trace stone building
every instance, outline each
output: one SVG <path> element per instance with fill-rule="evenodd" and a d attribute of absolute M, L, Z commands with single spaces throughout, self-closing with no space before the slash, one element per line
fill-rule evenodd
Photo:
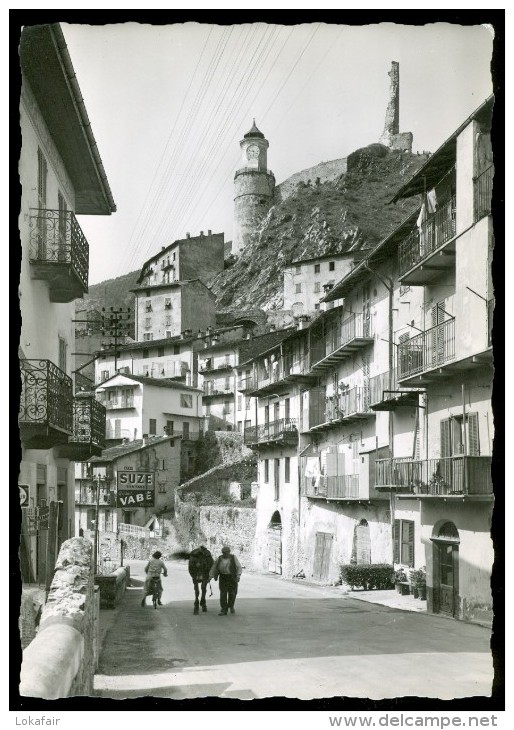
<path fill-rule="evenodd" d="M 292 261 L 290 266 L 284 269 L 283 288 L 283 308 L 291 311 L 296 316 L 313 314 L 328 307 L 320 302 L 326 294 L 352 267 L 356 258 L 360 255 L 357 251 L 346 253 L 332 254 Z M 330 303 L 329 308 L 335 305 Z"/>
<path fill-rule="evenodd" d="M 19 476 L 22 517 L 20 555 L 23 582 L 44 582 L 51 577 L 59 545 L 73 534 L 74 510 L 74 461 L 100 452 L 105 438 L 105 410 L 92 396 L 75 397 L 72 378 L 74 301 L 88 292 L 88 268 L 89 246 L 77 220 L 77 215 L 110 215 L 116 209 L 61 28 L 55 24 L 26 27 L 21 33 L 20 56 L 22 79 L 20 122 L 22 137 L 19 171 L 22 189 L 19 221 L 21 248 L 20 289 L 21 329 L 19 347 L 21 386 L 19 414 L 21 457 Z"/>
<path fill-rule="evenodd" d="M 271 170 L 267 166 L 267 150 L 270 144 L 256 126 L 254 121 L 252 127 L 244 136 L 240 143 L 242 154 L 242 166 L 237 169 L 234 179 L 235 192 L 234 203 L 234 218 L 232 252 L 237 255 L 243 250 L 271 206 L 275 187 L 275 178 Z"/>

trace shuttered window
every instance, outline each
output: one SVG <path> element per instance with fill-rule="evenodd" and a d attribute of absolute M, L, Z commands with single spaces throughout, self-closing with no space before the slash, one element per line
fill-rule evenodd
<path fill-rule="evenodd" d="M 468 447 L 468 452 L 470 456 L 480 456 L 479 426 L 478 413 L 470 413 L 467 418 L 468 426 L 468 434 L 469 438 Z"/>
<path fill-rule="evenodd" d="M 67 343 L 65 339 L 59 336 L 58 343 L 58 349 L 59 367 L 62 371 L 66 372 L 67 364 Z"/>
<path fill-rule="evenodd" d="M 445 419 L 440 422 L 440 449 L 442 458 L 451 456 L 451 419 Z"/>
<path fill-rule="evenodd" d="M 414 522 L 409 520 L 395 520 L 394 525 L 394 562 L 409 566 L 414 568 Z"/>
<path fill-rule="evenodd" d="M 285 462 L 284 460 L 285 468 L 285 472 L 284 479 L 285 483 L 289 483 L 290 481 L 290 457 L 285 457 Z"/>
<path fill-rule="evenodd" d="M 38 207 L 42 209 L 46 208 L 47 186 L 47 173 L 48 169 L 46 160 L 40 148 L 38 148 Z"/>
<path fill-rule="evenodd" d="M 270 460 L 266 459 L 264 461 L 264 482 L 267 483 L 269 482 L 269 461 Z"/>

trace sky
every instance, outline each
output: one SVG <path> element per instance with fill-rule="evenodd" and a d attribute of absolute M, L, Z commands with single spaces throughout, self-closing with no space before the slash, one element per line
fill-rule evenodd
<path fill-rule="evenodd" d="M 278 184 L 294 173 L 324 161 L 344 157 L 360 147 L 380 140 L 389 94 L 389 75 L 392 60 L 400 63 L 400 132 L 413 132 L 413 151 L 433 151 L 493 92 L 490 70 L 494 31 L 488 26 L 464 26 L 442 23 L 414 26 L 387 23 L 357 26 L 316 23 L 285 26 L 260 23 L 225 26 L 191 23 L 164 26 L 130 23 L 94 26 L 62 23 L 62 28 L 117 208 L 113 216 L 79 216 L 79 222 L 90 244 L 90 285 L 131 271 L 172 241 L 209 230 L 225 233 L 225 240 L 232 240 L 234 171 L 242 164 L 239 143 L 254 121 L 269 141 L 268 164 Z"/>

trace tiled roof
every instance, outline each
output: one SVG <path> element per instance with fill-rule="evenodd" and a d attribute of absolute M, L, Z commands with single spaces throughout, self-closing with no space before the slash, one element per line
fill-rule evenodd
<path fill-rule="evenodd" d="M 90 463 L 99 463 L 112 462 L 125 455 L 150 447 L 155 446 L 180 437 L 178 436 L 166 436 L 164 437 L 150 437 L 144 441 L 141 439 L 121 444 L 104 449 L 101 455 L 92 457 L 87 461 Z"/>
<path fill-rule="evenodd" d="M 177 390 L 185 390 L 197 392 L 202 392 L 201 389 L 186 385 L 169 378 L 154 378 L 147 376 L 135 375 L 120 373 L 118 373 L 107 380 L 102 382 L 98 387 L 104 387 L 116 377 L 120 376 L 140 383 L 146 385 Z"/>

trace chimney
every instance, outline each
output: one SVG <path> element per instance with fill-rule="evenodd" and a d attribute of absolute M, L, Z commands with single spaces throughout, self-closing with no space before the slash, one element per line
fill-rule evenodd
<path fill-rule="evenodd" d="M 180 334 L 180 340 L 183 340 L 185 335 L 185 333 L 183 330 Z"/>
<path fill-rule="evenodd" d="M 203 237 L 204 234 L 203 231 L 200 231 L 200 237 Z"/>
<path fill-rule="evenodd" d="M 188 232 L 186 232 L 186 239 L 189 239 L 190 237 L 190 233 Z"/>
<path fill-rule="evenodd" d="M 210 229 L 208 229 L 208 236 L 211 236 L 212 234 L 212 230 Z"/>

